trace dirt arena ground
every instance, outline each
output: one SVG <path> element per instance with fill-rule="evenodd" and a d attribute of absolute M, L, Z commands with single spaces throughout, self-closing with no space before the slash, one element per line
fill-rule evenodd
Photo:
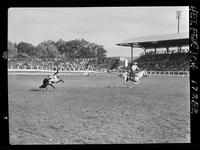
<path fill-rule="evenodd" d="M 121 86 L 123 80 L 116 76 L 95 76 L 91 77 L 79 76 L 61 76 L 66 83 L 58 83 L 55 92 L 50 86 L 47 90 L 31 90 L 41 85 L 44 76 L 38 76 L 8 75 L 9 116 L 9 122 L 10 144 L 14 145 L 23 144 L 120 144 L 151 143 L 190 143 L 190 111 L 189 88 L 189 77 L 163 77 L 155 76 L 143 78 L 141 84 L 131 88 Z"/>

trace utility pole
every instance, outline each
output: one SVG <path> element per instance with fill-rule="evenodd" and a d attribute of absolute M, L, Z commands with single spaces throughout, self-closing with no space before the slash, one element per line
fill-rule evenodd
<path fill-rule="evenodd" d="M 180 11 L 176 11 L 176 19 L 178 19 L 178 26 L 177 33 L 179 33 L 179 21 L 181 17 L 181 11 L 179 10 Z"/>

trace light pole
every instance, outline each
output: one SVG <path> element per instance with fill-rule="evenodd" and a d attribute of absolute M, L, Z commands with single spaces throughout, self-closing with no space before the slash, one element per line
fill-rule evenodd
<path fill-rule="evenodd" d="M 176 11 L 176 19 L 178 19 L 178 26 L 177 33 L 179 33 L 179 21 L 181 17 L 181 11 L 179 10 L 180 11 Z"/>
<path fill-rule="evenodd" d="M 181 11 L 179 10 L 180 11 L 176 11 L 176 19 L 178 20 L 178 24 L 177 33 L 179 33 L 179 21 L 181 17 Z M 178 47 L 177 46 L 177 51 L 180 52 L 180 48 Z"/>

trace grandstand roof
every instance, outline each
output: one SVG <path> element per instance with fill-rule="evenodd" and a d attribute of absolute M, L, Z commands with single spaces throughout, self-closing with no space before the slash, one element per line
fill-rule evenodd
<path fill-rule="evenodd" d="M 161 48 L 167 47 L 180 46 L 188 46 L 189 44 L 189 33 L 185 32 L 187 33 L 176 33 L 161 35 L 155 35 L 149 36 L 135 37 L 127 39 L 121 42 L 116 44 L 116 45 L 121 46 L 125 46 L 132 47 L 130 46 L 136 47 L 140 47 L 148 49 L 149 48 L 156 48 L 154 47 Z"/>

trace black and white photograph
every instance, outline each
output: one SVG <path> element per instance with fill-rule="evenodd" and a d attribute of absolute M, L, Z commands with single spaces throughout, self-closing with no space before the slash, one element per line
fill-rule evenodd
<path fill-rule="evenodd" d="M 191 143 L 190 89 L 190 69 L 189 54 L 190 50 L 189 39 L 189 6 L 154 6 L 124 7 L 10 7 L 8 11 L 7 67 L 8 89 L 8 103 L 9 141 L 10 145 L 63 145 L 98 144 L 157 144 L 180 143 Z"/>

